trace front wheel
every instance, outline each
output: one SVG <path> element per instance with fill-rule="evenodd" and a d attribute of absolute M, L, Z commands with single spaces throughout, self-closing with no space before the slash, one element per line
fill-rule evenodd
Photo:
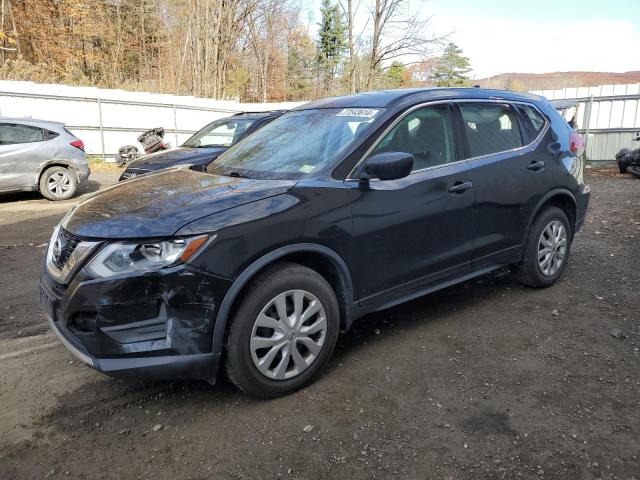
<path fill-rule="evenodd" d="M 556 282 L 566 267 L 569 257 L 572 239 L 572 232 L 566 213 L 557 207 L 549 207 L 540 213 L 535 219 L 525 242 L 523 259 L 521 263 L 514 268 L 514 272 L 519 281 L 528 286 L 538 288 L 550 286 Z"/>
<path fill-rule="evenodd" d="M 70 169 L 63 167 L 51 167 L 44 171 L 40 179 L 39 187 L 41 195 L 50 200 L 65 200 L 70 198 L 76 193 L 78 184 L 76 176 Z"/>
<path fill-rule="evenodd" d="M 251 281 L 231 322 L 226 343 L 225 369 L 230 380 L 243 391 L 257 397 L 272 398 L 291 392 L 307 384 L 327 363 L 336 344 L 339 328 L 339 306 L 333 289 L 323 277 L 312 269 L 293 263 L 281 263 L 270 267 Z"/>

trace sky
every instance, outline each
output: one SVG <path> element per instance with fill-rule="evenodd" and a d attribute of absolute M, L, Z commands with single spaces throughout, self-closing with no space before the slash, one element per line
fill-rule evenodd
<path fill-rule="evenodd" d="M 514 0 L 410 0 L 411 9 L 422 18 L 431 17 L 426 35 L 449 35 L 449 39 L 458 45 L 471 62 L 473 79 L 508 72 L 544 73 L 558 71 L 604 71 L 621 72 L 640 69 L 640 3 L 636 0 L 563 0 L 538 0 L 529 2 Z M 319 0 L 303 0 L 303 18 L 310 23 L 310 31 L 315 32 L 315 23 L 319 21 Z M 365 26 L 369 0 L 361 0 L 362 4 L 355 24 Z"/>

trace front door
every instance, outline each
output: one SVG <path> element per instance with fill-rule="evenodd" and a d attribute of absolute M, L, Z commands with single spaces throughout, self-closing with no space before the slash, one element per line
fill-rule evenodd
<path fill-rule="evenodd" d="M 474 233 L 472 227 L 471 208 L 473 204 L 473 187 L 467 176 L 468 167 L 456 146 L 449 104 L 418 108 L 406 115 L 378 142 L 371 154 L 395 151 L 411 153 L 416 158 L 411 175 L 398 180 L 347 181 L 348 191 L 352 199 L 352 213 L 354 225 L 354 257 L 357 274 L 357 291 L 361 304 L 366 305 L 405 295 L 448 277 L 462 275 L 470 270 Z"/>

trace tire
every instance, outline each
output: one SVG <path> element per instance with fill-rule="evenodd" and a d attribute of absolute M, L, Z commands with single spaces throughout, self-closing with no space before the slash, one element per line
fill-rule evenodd
<path fill-rule="evenodd" d="M 628 149 L 621 149 L 615 157 L 616 163 L 619 169 L 620 173 L 626 173 L 628 167 L 630 162 L 627 156 L 631 151 Z"/>
<path fill-rule="evenodd" d="M 629 166 L 627 169 L 627 173 L 629 173 L 638 178 L 640 178 L 640 166 Z"/>
<path fill-rule="evenodd" d="M 536 288 L 543 288 L 554 284 L 561 276 L 569 259 L 572 240 L 572 231 L 567 216 L 559 207 L 548 207 L 538 214 L 531 227 L 525 243 L 522 261 L 513 270 L 518 280 L 525 285 Z M 564 243 L 561 241 L 556 243 L 555 239 L 548 240 L 547 236 L 551 232 L 561 231 L 560 226 L 564 229 Z M 540 247 L 552 250 L 549 254 L 542 254 L 540 258 L 543 263 L 548 257 L 546 272 L 539 261 L 539 255 L 542 251 Z M 559 260 L 559 266 L 556 262 L 557 269 L 553 269 L 553 250 L 555 250 L 555 259 Z M 544 245 L 543 240 L 554 245 L 549 247 Z M 544 231 L 546 237 L 542 237 Z"/>
<path fill-rule="evenodd" d="M 622 157 L 624 158 L 621 158 L 618 164 L 619 169 L 620 173 L 627 173 L 629 167 L 631 163 L 630 159 L 626 157 Z"/>
<path fill-rule="evenodd" d="M 39 184 L 39 192 L 46 198 L 53 201 L 70 199 L 76 193 L 78 184 L 77 177 L 70 169 L 63 167 L 55 166 L 45 170 L 41 176 Z"/>
<path fill-rule="evenodd" d="M 133 160 L 138 156 L 139 151 L 137 147 L 132 145 L 126 145 L 119 148 L 117 153 L 115 157 L 117 164 L 124 165 Z"/>
<path fill-rule="evenodd" d="M 228 378 L 245 393 L 262 398 L 274 398 L 296 390 L 307 384 L 319 373 L 329 360 L 336 344 L 340 325 L 338 301 L 332 288 L 322 276 L 312 269 L 293 263 L 283 262 L 268 268 L 249 283 L 233 317 L 226 337 L 225 368 Z M 280 306 L 287 305 L 284 317 L 294 323 L 297 317 L 294 298 L 302 298 L 299 311 L 306 313 L 312 312 L 319 302 L 320 309 L 300 325 L 302 331 L 285 329 L 292 326 L 282 322 L 275 301 L 284 299 Z M 311 334 L 305 339 L 305 331 L 311 331 L 323 325 L 323 316 L 325 329 Z M 268 346 L 258 349 L 264 342 L 268 342 Z M 307 345 L 316 350 L 314 355 Z M 293 354 L 294 347 L 299 354 Z M 257 367 L 259 362 L 263 371 Z M 274 338 L 279 339 L 275 345 Z"/>

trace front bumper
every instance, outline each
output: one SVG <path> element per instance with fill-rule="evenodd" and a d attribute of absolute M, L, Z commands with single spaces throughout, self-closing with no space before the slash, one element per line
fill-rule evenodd
<path fill-rule="evenodd" d="M 74 344 L 63 335 L 50 316 L 48 319 L 49 325 L 61 342 L 73 356 L 90 367 L 104 374 L 121 378 L 172 379 L 203 379 L 214 385 L 221 355 L 222 354 L 204 353 L 206 354 L 156 356 L 150 357 L 98 358 L 91 355 Z"/>
<path fill-rule="evenodd" d="M 106 279 L 93 279 L 81 269 L 66 287 L 57 283 L 45 272 L 41 278 L 41 304 L 49 319 L 50 326 L 68 350 L 78 359 L 94 369 L 113 376 L 144 378 L 177 378 L 202 379 L 214 383 L 221 352 L 212 352 L 212 336 L 217 307 L 229 286 L 229 281 L 188 266 L 183 265 L 161 271 L 132 274 Z"/>

